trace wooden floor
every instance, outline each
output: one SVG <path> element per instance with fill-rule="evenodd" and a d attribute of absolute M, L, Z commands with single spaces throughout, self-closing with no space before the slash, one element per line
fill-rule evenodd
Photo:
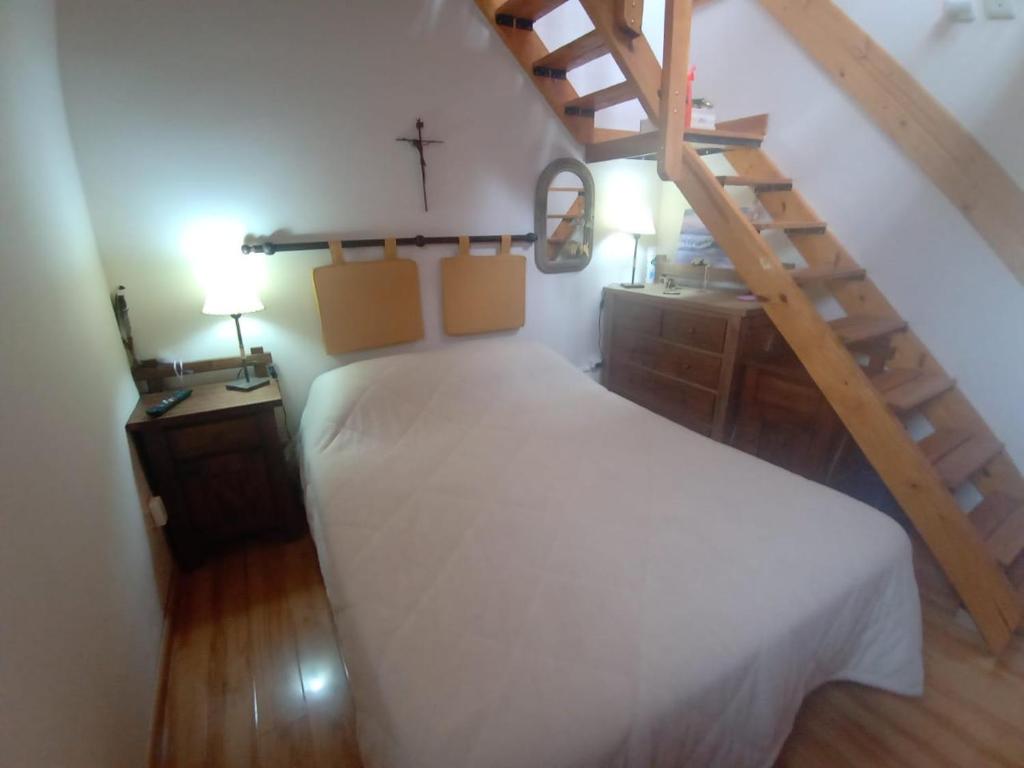
<path fill-rule="evenodd" d="M 287 544 L 257 545 L 227 556 L 180 579 L 174 619 L 166 702 L 156 764 L 164 766 L 355 767 L 361 765 L 353 734 L 352 709 L 345 673 L 334 639 L 332 621 L 311 540 L 305 539 Z M 938 597 L 924 601 L 927 694 L 921 699 L 907 699 L 853 684 L 831 683 L 809 696 L 777 765 L 790 767 L 897 766 L 1024 766 L 1024 638 L 1019 637 L 998 663 L 986 654 L 978 635 L 954 621 L 949 603 Z"/>

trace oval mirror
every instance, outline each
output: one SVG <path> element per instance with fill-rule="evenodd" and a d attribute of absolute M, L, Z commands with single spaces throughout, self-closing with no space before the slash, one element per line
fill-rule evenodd
<path fill-rule="evenodd" d="M 539 176 L 535 200 L 535 231 L 538 237 L 535 247 L 535 259 L 538 269 L 547 274 L 582 270 L 589 264 L 593 249 L 595 200 L 593 178 L 588 168 L 580 161 L 569 157 L 552 161 Z"/>

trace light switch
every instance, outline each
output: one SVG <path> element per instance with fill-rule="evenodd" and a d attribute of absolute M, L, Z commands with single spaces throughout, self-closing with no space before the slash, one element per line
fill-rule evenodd
<path fill-rule="evenodd" d="M 958 22 L 969 22 L 975 20 L 975 5 L 974 0 L 945 0 L 944 4 L 946 17 L 951 21 Z"/>
<path fill-rule="evenodd" d="M 984 0 L 986 15 L 991 19 L 1014 19 L 1016 16 L 1016 10 L 1014 4 L 1014 0 Z"/>

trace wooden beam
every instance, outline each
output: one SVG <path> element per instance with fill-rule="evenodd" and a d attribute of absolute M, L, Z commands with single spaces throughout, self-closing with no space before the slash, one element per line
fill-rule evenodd
<path fill-rule="evenodd" d="M 787 29 L 792 36 L 920 167 L 975 228 L 1020 282 L 1024 280 L 1024 192 L 972 135 L 894 59 L 830 0 L 760 0 L 761 4 Z"/>
<path fill-rule="evenodd" d="M 629 36 L 636 37 L 642 34 L 643 0 L 613 0 L 616 23 L 623 32 Z"/>
<path fill-rule="evenodd" d="M 679 168 L 683 146 L 683 134 L 686 129 L 687 110 L 686 97 L 689 62 L 693 0 L 666 0 L 663 63 L 661 86 L 661 144 L 659 154 L 659 173 L 662 178 L 669 178 L 669 169 Z"/>
<path fill-rule="evenodd" d="M 769 122 L 769 114 L 758 114 L 719 122 L 715 125 L 718 130 L 743 132 L 744 133 L 758 134 L 763 137 L 766 136 Z"/>

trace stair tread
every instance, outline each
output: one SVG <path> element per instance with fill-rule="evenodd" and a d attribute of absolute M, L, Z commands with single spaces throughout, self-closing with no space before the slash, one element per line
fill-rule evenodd
<path fill-rule="evenodd" d="M 899 318 L 889 318 L 866 315 L 851 315 L 828 323 L 846 345 L 861 343 L 885 336 L 905 329 L 907 326 L 906 322 Z"/>
<path fill-rule="evenodd" d="M 909 383 L 919 378 L 923 372 L 919 369 L 891 368 L 882 373 L 872 376 L 871 380 L 876 389 L 883 394 Z"/>
<path fill-rule="evenodd" d="M 601 34 L 597 30 L 593 30 L 551 52 L 534 62 L 534 67 L 541 67 L 554 70 L 568 71 L 594 60 L 608 53 L 608 48 Z"/>
<path fill-rule="evenodd" d="M 975 435 L 940 459 L 934 466 L 947 486 L 952 489 L 960 487 L 1001 452 L 1003 446 L 999 441 L 987 435 Z"/>
<path fill-rule="evenodd" d="M 568 0 L 508 0 L 496 9 L 495 15 L 507 15 L 532 21 L 536 21 L 556 8 L 564 4 Z"/>
<path fill-rule="evenodd" d="M 787 191 L 792 189 L 793 183 L 791 179 L 784 178 L 760 177 L 737 175 L 723 175 L 716 178 L 724 186 L 735 186 L 752 187 L 757 191 Z"/>
<path fill-rule="evenodd" d="M 988 540 L 999 527 L 1009 516 L 1014 510 L 1017 502 L 1001 492 L 993 492 L 987 496 L 970 511 L 969 516 L 971 521 L 982 540 Z"/>
<path fill-rule="evenodd" d="M 1024 505 L 1019 502 L 1016 506 L 993 533 L 987 539 L 990 551 L 997 560 L 1005 567 L 1011 565 L 1017 557 L 1024 549 Z"/>
<path fill-rule="evenodd" d="M 1017 588 L 1019 598 L 1024 602 L 1024 552 L 1021 552 L 1015 559 L 1006 569 L 1007 577 L 1016 590 Z"/>
<path fill-rule="evenodd" d="M 790 220 L 779 219 L 769 221 L 755 222 L 754 225 L 758 232 L 772 230 L 782 230 L 788 232 L 819 233 L 824 233 L 827 229 L 827 223 L 820 221 Z"/>
<path fill-rule="evenodd" d="M 748 146 L 761 146 L 765 137 L 761 134 L 746 132 L 710 129 L 687 128 L 684 135 L 684 140 L 690 143 L 703 144 L 732 144 Z"/>
<path fill-rule="evenodd" d="M 602 141 L 587 143 L 585 153 L 585 161 L 589 163 L 628 158 L 643 159 L 656 159 L 661 145 L 661 136 L 659 131 L 649 131 L 624 135 Z M 698 154 L 707 154 L 717 150 L 721 147 L 760 147 L 764 138 L 761 134 L 747 132 L 698 129 L 690 128 L 684 132 L 684 141 L 699 146 L 696 150 Z"/>
<path fill-rule="evenodd" d="M 625 81 L 587 94 L 566 103 L 565 108 L 596 111 L 632 100 L 637 97 L 634 87 L 629 83 Z"/>
<path fill-rule="evenodd" d="M 938 429 L 933 433 L 921 440 L 918 444 L 927 459 L 933 464 L 964 443 L 972 437 L 970 431 L 954 429 Z"/>
<path fill-rule="evenodd" d="M 929 373 L 912 369 L 892 369 L 872 379 L 878 389 L 883 392 L 886 403 L 893 409 L 901 413 L 909 412 L 952 388 L 956 383 L 949 377 L 940 373 Z"/>
<path fill-rule="evenodd" d="M 791 277 L 796 281 L 798 285 L 803 285 L 817 281 L 860 279 L 866 276 L 866 272 L 863 268 L 855 267 L 814 266 L 797 269 L 790 273 Z"/>

